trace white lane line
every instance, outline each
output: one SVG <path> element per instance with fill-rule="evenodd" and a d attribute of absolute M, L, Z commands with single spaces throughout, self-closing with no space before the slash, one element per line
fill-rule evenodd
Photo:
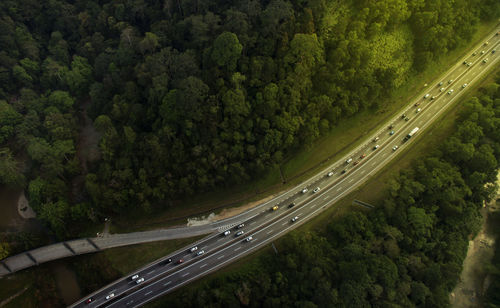
<path fill-rule="evenodd" d="M 354 178 L 352 178 L 347 182 L 350 183 L 354 181 Z"/>
<path fill-rule="evenodd" d="M 360 173 L 363 174 L 364 174 L 366 170 L 363 169 L 363 171 L 362 169 Z"/>
<path fill-rule="evenodd" d="M 315 204 L 310 207 L 311 208 L 313 208 L 317 206 L 319 204 Z"/>
<path fill-rule="evenodd" d="M 157 270 L 153 270 L 149 272 L 146 274 L 149 275 L 155 272 Z"/>
<path fill-rule="evenodd" d="M 266 218 L 272 214 L 268 214 L 263 217 Z"/>
<path fill-rule="evenodd" d="M 172 282 L 170 281 L 169 281 L 164 284 L 162 285 L 165 286 L 166 286 L 170 284 Z"/>
<path fill-rule="evenodd" d="M 202 268 L 208 265 L 209 264 L 204 263 L 206 264 L 201 265 L 200 268 Z"/>
<path fill-rule="evenodd" d="M 225 257 L 223 256 L 225 255 L 222 255 L 216 259 L 219 260 Z"/>
<path fill-rule="evenodd" d="M 248 223 L 248 225 L 251 225 L 255 223 L 255 221 Z"/>
<path fill-rule="evenodd" d="M 384 153 L 383 152 L 382 157 L 384 157 L 388 154 L 386 153 Z"/>
<path fill-rule="evenodd" d="M 329 197 L 330 196 L 326 196 L 323 200 L 327 200 Z"/>
<path fill-rule="evenodd" d="M 287 221 L 283 223 L 282 226 L 286 225 L 287 224 L 289 223 Z"/>
<path fill-rule="evenodd" d="M 266 233 L 269 234 L 275 231 L 273 230 L 271 230 Z"/>
<path fill-rule="evenodd" d="M 133 303 L 133 300 L 130 301 L 126 303 L 127 306 Z"/>
<path fill-rule="evenodd" d="M 217 242 L 222 240 L 226 238 L 224 237 L 222 237 L 218 239 Z"/>
<path fill-rule="evenodd" d="M 203 250 L 208 247 L 206 246 L 204 246 L 199 249 Z"/>
<path fill-rule="evenodd" d="M 371 165 L 374 166 L 378 163 L 375 162 Z"/>
<path fill-rule="evenodd" d="M 187 272 L 186 273 L 181 276 L 184 277 L 190 274 L 191 273 Z"/>
<path fill-rule="evenodd" d="M 153 291 L 150 291 L 144 294 L 146 296 L 148 296 L 148 295 L 153 293 Z"/>
<path fill-rule="evenodd" d="M 339 187 L 337 190 L 337 192 L 341 190 L 342 188 L 343 187 Z"/>
<path fill-rule="evenodd" d="M 236 248 L 235 247 L 234 251 L 237 251 L 241 249 L 242 247 L 241 246 Z"/>

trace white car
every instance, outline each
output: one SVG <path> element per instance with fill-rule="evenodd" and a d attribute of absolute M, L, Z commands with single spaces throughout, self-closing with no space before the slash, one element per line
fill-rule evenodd
<path fill-rule="evenodd" d="M 300 217 L 296 216 L 290 220 L 293 222 L 294 222 L 298 220 L 299 218 Z"/>
<path fill-rule="evenodd" d="M 398 148 L 398 146 L 396 145 L 391 149 L 394 151 L 396 151 Z"/>
<path fill-rule="evenodd" d="M 319 191 L 320 191 L 320 187 L 316 187 L 313 191 L 315 193 Z"/>
<path fill-rule="evenodd" d="M 431 100 L 433 100 L 437 97 L 435 96 L 433 96 L 432 95 Z"/>
<path fill-rule="evenodd" d="M 472 62 L 468 62 L 467 65 L 467 66 L 471 66 L 472 64 Z"/>
<path fill-rule="evenodd" d="M 467 87 L 467 83 L 466 83 L 462 85 L 462 89 L 463 88 Z"/>
<path fill-rule="evenodd" d="M 485 52 L 485 50 L 483 50 L 482 49 L 481 54 L 484 54 Z"/>
<path fill-rule="evenodd" d="M 140 278 L 136 280 L 136 284 L 140 284 L 140 283 L 144 282 L 144 278 Z"/>
<path fill-rule="evenodd" d="M 239 229 L 244 227 L 245 225 L 246 224 L 242 223 L 240 224 L 239 224 L 237 228 Z"/>
<path fill-rule="evenodd" d="M 448 82 L 448 84 L 451 84 L 453 81 L 453 79 L 450 79 Z"/>
<path fill-rule="evenodd" d="M 307 187 L 306 189 L 305 187 L 302 191 L 303 194 L 307 193 L 308 191 Z"/>
<path fill-rule="evenodd" d="M 418 108 L 416 111 L 416 113 L 420 112 L 421 110 L 421 108 Z"/>
<path fill-rule="evenodd" d="M 201 251 L 197 252 L 197 256 L 203 255 L 204 254 L 204 250 L 199 250 Z"/>
<path fill-rule="evenodd" d="M 348 164 L 352 162 L 352 158 L 350 158 L 346 160 L 346 164 Z"/>
<path fill-rule="evenodd" d="M 250 242 L 253 238 L 254 237 L 250 236 L 245 239 L 246 242 Z"/>
<path fill-rule="evenodd" d="M 375 142 L 379 140 L 379 137 L 375 137 L 373 140 L 373 142 Z"/>
<path fill-rule="evenodd" d="M 451 95 L 452 94 L 454 90 L 452 89 L 448 91 L 447 94 Z"/>
<path fill-rule="evenodd" d="M 488 62 L 488 58 L 487 58 L 483 60 L 483 63 L 487 63 Z"/>
<path fill-rule="evenodd" d="M 242 230 L 238 232 L 234 235 L 236 236 L 239 236 L 244 234 L 244 231 Z"/>
<path fill-rule="evenodd" d="M 139 278 L 139 276 L 137 273 L 135 276 L 134 274 L 131 278 L 131 280 L 135 280 L 135 279 Z"/>
<path fill-rule="evenodd" d="M 430 95 L 431 94 L 426 94 L 424 97 L 424 99 L 428 98 Z"/>
<path fill-rule="evenodd" d="M 329 177 L 333 176 L 333 172 L 330 172 L 326 175 Z"/>
<path fill-rule="evenodd" d="M 229 235 L 231 232 L 232 231 L 228 230 L 223 233 L 225 237 L 226 236 Z"/>
<path fill-rule="evenodd" d="M 115 296 L 114 293 L 112 293 L 106 296 L 106 300 L 108 300 L 114 297 Z"/>
<path fill-rule="evenodd" d="M 191 252 L 193 252 L 197 250 L 198 248 L 199 247 L 195 246 L 191 248 L 190 251 Z"/>
<path fill-rule="evenodd" d="M 445 89 L 443 86 L 441 89 L 440 87 L 440 92 L 444 91 Z"/>
<path fill-rule="evenodd" d="M 375 150 L 379 148 L 379 147 L 378 143 L 377 145 L 375 145 L 373 149 Z"/>

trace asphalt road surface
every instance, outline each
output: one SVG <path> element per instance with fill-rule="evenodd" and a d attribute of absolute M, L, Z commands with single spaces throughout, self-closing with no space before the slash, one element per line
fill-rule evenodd
<path fill-rule="evenodd" d="M 253 211 L 251 216 L 240 215 L 245 226 L 240 227 L 233 221 L 228 234 L 220 233 L 212 235 L 190 246 L 151 264 L 103 288 L 75 303 L 73 307 L 138 307 L 146 303 L 224 266 L 256 250 L 317 215 L 367 180 L 416 139 L 430 125 L 460 96 L 490 68 L 497 64 L 500 50 L 500 35 L 496 35 L 498 29 L 484 41 L 445 73 L 441 78 L 427 85 L 421 95 L 411 102 L 403 112 L 394 116 L 386 125 L 375 132 L 359 146 L 341 160 L 335 163 L 302 184 L 292 189 Z M 405 136 L 417 126 L 419 131 L 405 142 Z M 237 235 L 237 231 L 244 231 L 242 235 Z M 136 282 L 141 278 L 145 278 L 141 283 Z M 89 299 L 93 299 L 89 304 L 84 302 Z M 492 53 L 496 48 L 499 52 Z M 199 251 L 205 252 L 198 256 Z M 196 251 L 190 250 L 196 246 Z M 278 209 L 271 209 L 277 205 Z M 251 235 L 252 239 L 247 241 Z"/>

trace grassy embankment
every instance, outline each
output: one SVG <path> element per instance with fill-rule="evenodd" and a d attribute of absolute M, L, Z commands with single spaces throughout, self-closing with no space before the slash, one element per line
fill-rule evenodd
<path fill-rule="evenodd" d="M 340 158 L 363 141 L 367 134 L 380 128 L 385 122 L 404 108 L 412 98 L 422 94 L 425 88 L 424 84 L 428 84 L 427 88 L 433 87 L 437 77 L 441 75 L 459 60 L 467 50 L 481 42 L 484 36 L 496 26 L 495 22 L 480 25 L 469 44 L 451 52 L 432 65 L 424 72 L 411 78 L 404 86 L 396 90 L 383 102 L 378 110 L 366 110 L 348 119 L 343 120 L 325 136 L 319 139 L 311 146 L 293 153 L 280 167 L 286 183 L 282 183 L 279 167 L 270 170 L 266 176 L 246 184 L 197 195 L 178 202 L 171 208 L 162 212 L 156 212 L 146 215 L 136 212 L 132 212 L 120 218 L 115 219 L 112 228 L 112 232 L 126 232 L 152 229 L 181 224 L 185 223 L 187 217 L 205 215 L 213 212 L 218 213 L 224 208 L 237 206 L 264 198 L 272 194 L 276 194 L 299 183 L 326 166 L 326 162 L 332 162 Z"/>

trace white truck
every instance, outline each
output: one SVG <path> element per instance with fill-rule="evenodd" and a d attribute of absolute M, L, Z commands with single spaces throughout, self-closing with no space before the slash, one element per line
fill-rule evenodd
<path fill-rule="evenodd" d="M 415 134 L 418 132 L 419 128 L 417 127 L 415 127 L 403 140 L 403 141 L 407 141 L 409 139 Z"/>

